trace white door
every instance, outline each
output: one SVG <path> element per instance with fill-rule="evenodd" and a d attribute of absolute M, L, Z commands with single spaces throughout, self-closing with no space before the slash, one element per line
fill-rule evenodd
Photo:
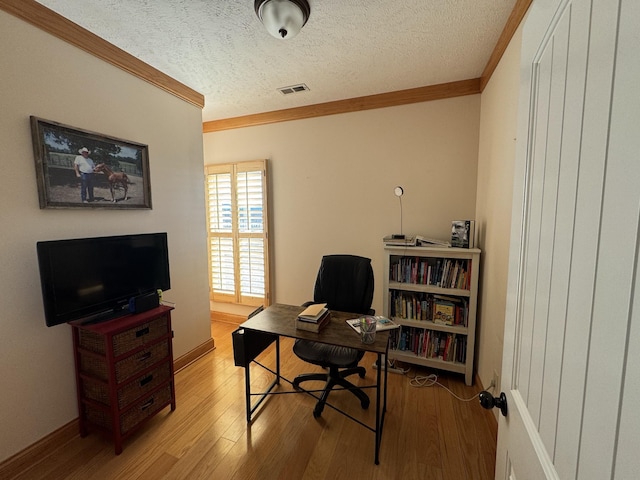
<path fill-rule="evenodd" d="M 523 31 L 521 96 L 503 363 L 502 389 L 507 395 L 508 416 L 500 416 L 495 479 L 640 479 L 640 311 L 640 280 L 638 276 L 640 211 L 640 0 L 533 0 Z"/>

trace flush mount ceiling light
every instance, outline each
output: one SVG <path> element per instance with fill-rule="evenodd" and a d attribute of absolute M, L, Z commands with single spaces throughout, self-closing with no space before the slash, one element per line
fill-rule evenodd
<path fill-rule="evenodd" d="M 281 39 L 287 39 L 292 38 L 299 33 L 301 29 L 306 23 L 310 14 L 310 7 L 307 0 L 255 0 L 254 5 L 255 10 L 258 17 L 272 36 Z"/>

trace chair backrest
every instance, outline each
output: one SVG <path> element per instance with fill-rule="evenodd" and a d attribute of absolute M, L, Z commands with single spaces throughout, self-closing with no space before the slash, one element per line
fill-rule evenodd
<path fill-rule="evenodd" d="M 326 303 L 330 309 L 348 312 L 366 314 L 370 313 L 370 309 L 373 297 L 374 285 L 374 277 L 370 259 L 352 255 L 329 255 L 323 256 L 314 289 L 314 303 Z"/>

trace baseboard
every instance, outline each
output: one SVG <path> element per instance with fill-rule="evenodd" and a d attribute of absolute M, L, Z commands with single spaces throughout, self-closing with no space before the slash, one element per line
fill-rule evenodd
<path fill-rule="evenodd" d="M 217 321 L 239 325 L 248 319 L 246 316 L 233 314 L 229 313 L 215 311 L 211 311 L 210 315 L 211 321 Z"/>
<path fill-rule="evenodd" d="M 76 418 L 23 450 L 5 460 L 0 463 L 0 479 L 7 479 L 13 478 L 27 470 L 42 459 L 53 450 L 73 439 L 79 435 L 79 419 Z M 209 340 L 192 350 L 174 360 L 174 371 L 177 372 L 191 364 L 204 355 L 215 349 L 215 344 L 212 337 Z"/>
<path fill-rule="evenodd" d="M 75 419 L 51 433 L 25 449 L 12 456 L 0 463 L 0 478 L 5 479 L 10 479 L 15 477 L 24 472 L 40 461 L 53 450 L 70 441 L 79 435 L 79 420 Z"/>
<path fill-rule="evenodd" d="M 177 372 L 186 367 L 208 353 L 215 349 L 215 343 L 212 337 L 205 342 L 194 349 L 181 356 L 174 360 L 174 371 Z"/>

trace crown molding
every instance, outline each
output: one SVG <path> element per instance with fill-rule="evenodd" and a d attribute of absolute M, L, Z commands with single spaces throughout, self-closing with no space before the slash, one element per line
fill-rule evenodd
<path fill-rule="evenodd" d="M 211 121 L 203 122 L 203 133 L 209 133 L 224 130 L 318 117 L 408 104 L 481 93 L 480 88 L 480 78 L 466 80 L 385 93 L 299 107 Z"/>
<path fill-rule="evenodd" d="M 517 0 L 484 70 L 480 78 L 431 86 L 417 88 L 320 104 L 210 121 L 203 123 L 203 133 L 209 133 L 219 131 L 315 117 L 327 115 L 365 110 L 454 97 L 479 93 L 484 90 L 510 42 L 515 32 L 521 23 L 533 0 Z"/>
<path fill-rule="evenodd" d="M 527 12 L 533 0 L 517 0 L 501 34 L 486 66 L 481 76 L 481 90 L 484 90 L 501 59 L 515 33 Z"/>
<path fill-rule="evenodd" d="M 105 40 L 44 6 L 33 0 L 0 0 L 0 9 L 58 38 L 159 88 L 183 100 L 200 108 L 204 108 L 204 96 Z"/>
<path fill-rule="evenodd" d="M 337 114 L 436 100 L 480 93 L 484 90 L 517 29 L 527 12 L 533 0 L 517 0 L 482 75 L 478 78 L 342 100 L 294 108 L 204 122 L 203 127 L 204 133 Z M 204 96 L 92 33 L 33 0 L 0 0 L 0 9 L 129 73 L 200 108 L 204 108 Z"/>

